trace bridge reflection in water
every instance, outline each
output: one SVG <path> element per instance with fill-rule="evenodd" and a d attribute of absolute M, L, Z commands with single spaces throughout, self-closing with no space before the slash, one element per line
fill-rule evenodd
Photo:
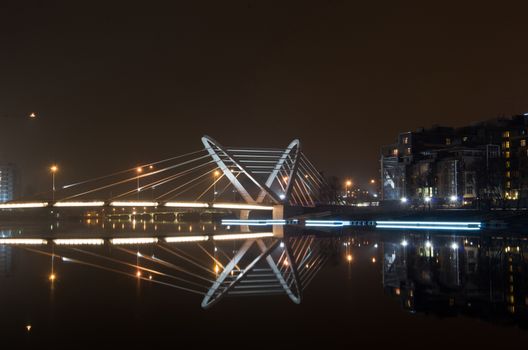
<path fill-rule="evenodd" d="M 365 268 L 365 263 L 377 265 L 385 293 L 401 303 L 403 309 L 413 313 L 435 314 L 443 317 L 461 315 L 480 318 L 488 321 L 528 327 L 528 260 L 525 254 L 528 248 L 528 238 L 523 235 L 491 234 L 485 231 L 467 235 L 454 232 L 444 233 L 422 232 L 418 233 L 385 231 L 381 232 L 330 230 L 324 232 L 304 232 L 277 237 L 268 232 L 203 235 L 189 235 L 146 237 L 120 235 L 116 238 L 93 238 L 65 235 L 29 242 L 20 236 L 0 240 L 0 258 L 3 273 L 9 273 L 14 249 L 21 249 L 49 257 L 50 283 L 60 282 L 65 264 L 88 266 L 105 272 L 127 276 L 141 283 L 157 285 L 200 296 L 202 308 L 209 308 L 227 297 L 255 297 L 282 296 L 297 304 L 303 302 L 303 293 L 324 271 L 329 261 L 334 268 L 337 262 L 350 268 Z M 357 287 L 363 281 L 352 281 Z"/>
<path fill-rule="evenodd" d="M 226 296 L 251 296 L 285 294 L 292 302 L 300 304 L 303 291 L 327 262 L 326 241 L 317 239 L 312 235 L 276 238 L 271 232 L 260 232 L 242 233 L 234 233 L 207 235 L 183 235 L 159 237 L 134 236 L 107 238 L 60 236 L 60 238 L 0 238 L 0 246 L 5 247 L 14 246 L 38 254 L 51 257 L 49 280 L 53 283 L 58 277 L 61 264 L 78 264 L 134 278 L 150 283 L 162 285 L 195 294 L 203 295 L 202 308 L 209 308 Z"/>

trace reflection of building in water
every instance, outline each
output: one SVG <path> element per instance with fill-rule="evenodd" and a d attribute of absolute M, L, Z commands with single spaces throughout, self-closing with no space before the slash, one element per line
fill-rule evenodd
<path fill-rule="evenodd" d="M 515 323 L 528 328 L 528 258 L 523 254 L 528 248 L 527 240 L 516 240 L 489 238 L 471 238 L 454 240 L 450 237 L 434 237 L 430 241 L 422 237 L 410 237 L 397 243 L 384 243 L 383 284 L 386 292 L 400 299 L 404 308 L 412 312 L 422 312 L 445 316 L 461 314 L 482 318 L 490 321 Z"/>
<path fill-rule="evenodd" d="M 8 246 L 4 245 L 0 245 L 0 278 L 9 276 L 12 272 L 12 248 Z M 12 230 L 0 230 L 0 237 L 8 237 L 12 236 Z"/>
<path fill-rule="evenodd" d="M 12 270 L 12 248 L 8 246 L 0 245 L 0 278 L 5 277 L 7 277 L 11 274 Z"/>

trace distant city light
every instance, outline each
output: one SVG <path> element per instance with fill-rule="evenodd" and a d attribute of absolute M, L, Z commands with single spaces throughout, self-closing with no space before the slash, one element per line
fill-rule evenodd
<path fill-rule="evenodd" d="M 456 202 L 458 199 L 459 198 L 455 195 L 451 195 L 453 196 L 450 196 L 450 201 L 452 202 Z"/>
<path fill-rule="evenodd" d="M 403 197 L 399 200 L 403 203 L 407 203 L 408 199 L 405 197 Z"/>
<path fill-rule="evenodd" d="M 405 247 L 408 245 L 408 241 L 407 240 L 403 240 L 401 243 L 402 246 Z"/>
<path fill-rule="evenodd" d="M 459 245 L 455 242 L 454 241 L 451 245 L 451 247 L 453 250 L 457 250 L 459 247 Z"/>
<path fill-rule="evenodd" d="M 33 112 L 29 114 L 29 117 L 32 118 L 36 118 L 37 116 L 38 115 L 34 112 Z"/>

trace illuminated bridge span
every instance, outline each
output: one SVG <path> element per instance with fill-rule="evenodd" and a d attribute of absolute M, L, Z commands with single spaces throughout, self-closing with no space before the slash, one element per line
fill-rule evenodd
<path fill-rule="evenodd" d="M 204 149 L 193 152 L 106 175 L 74 183 L 52 191 L 53 200 L 16 202 L 0 204 L 0 209 L 57 208 L 136 207 L 153 207 L 215 209 L 271 210 L 273 205 L 286 205 L 304 207 L 313 207 L 320 204 L 336 204 L 337 200 L 328 189 L 327 182 L 302 151 L 299 140 L 292 141 L 285 149 L 237 147 L 224 147 L 210 137 L 204 136 L 202 140 Z"/>

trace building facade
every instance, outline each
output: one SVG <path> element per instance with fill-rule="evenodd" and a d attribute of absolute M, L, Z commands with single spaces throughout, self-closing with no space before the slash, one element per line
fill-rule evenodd
<path fill-rule="evenodd" d="M 457 206 L 528 206 L 528 150 L 527 146 L 528 122 L 528 113 L 507 118 L 499 118 L 473 124 L 469 126 L 457 128 L 436 126 L 429 129 L 422 129 L 412 132 L 404 132 L 399 135 L 396 143 L 383 147 L 381 151 L 381 196 L 384 201 L 400 201 L 412 205 Z"/>
<path fill-rule="evenodd" d="M 0 163 L 0 203 L 8 201 L 13 200 L 15 195 L 16 181 L 16 170 L 14 165 L 10 163 Z"/>

